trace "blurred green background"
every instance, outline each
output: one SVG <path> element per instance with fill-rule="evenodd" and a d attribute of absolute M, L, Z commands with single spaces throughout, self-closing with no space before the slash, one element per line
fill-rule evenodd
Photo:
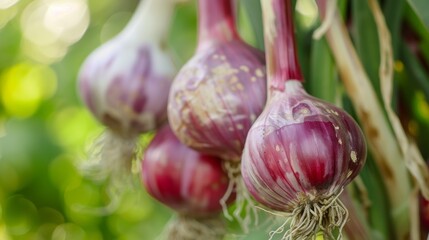
<path fill-rule="evenodd" d="M 155 239 L 172 213 L 149 198 L 143 191 L 127 194 L 113 213 L 108 215 L 97 214 L 89 209 L 109 204 L 109 200 L 104 188 L 83 178 L 77 170 L 76 166 L 85 156 L 86 148 L 103 129 L 83 106 L 76 90 L 76 78 L 80 65 L 90 52 L 120 31 L 131 17 L 138 1 L 54 0 L 0 0 L 0 239 L 74 239 Z M 179 7 L 178 15 L 174 22 L 178 29 L 173 32 L 171 41 L 175 44 L 177 51 L 173 51 L 176 60 L 183 61 L 192 54 L 195 43 L 195 22 L 196 18 L 193 4 Z"/>

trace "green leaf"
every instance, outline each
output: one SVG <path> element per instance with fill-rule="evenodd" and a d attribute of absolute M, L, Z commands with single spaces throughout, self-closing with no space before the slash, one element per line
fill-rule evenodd
<path fill-rule="evenodd" d="M 384 16 L 386 21 L 386 23 L 390 31 L 391 35 L 392 46 L 395 58 L 398 54 L 398 50 L 399 40 L 400 42 L 402 37 L 401 34 L 402 20 L 405 0 L 397 0 L 393 1 L 386 1 L 383 7 Z"/>
<path fill-rule="evenodd" d="M 401 49 L 402 59 L 404 63 L 405 67 L 411 76 L 409 80 L 415 83 L 420 89 L 424 94 L 426 98 L 426 100 L 429 100 L 429 77 L 428 75 L 416 56 L 412 53 L 408 46 L 407 47 L 404 43 Z"/>
<path fill-rule="evenodd" d="M 352 13 L 354 28 L 352 33 L 352 37 L 355 43 L 355 47 L 367 74 L 370 79 L 379 99 L 381 100 L 379 76 L 380 54 L 378 34 L 377 30 L 372 13 L 371 12 L 367 1 L 352 1 Z"/>
<path fill-rule="evenodd" d="M 429 2 L 426 0 L 407 0 L 410 6 L 420 19 L 423 23 L 425 26 L 427 31 L 429 31 L 429 12 L 428 10 L 429 6 Z"/>
<path fill-rule="evenodd" d="M 323 99 L 332 103 L 336 102 L 335 101 L 336 95 L 337 81 L 334 61 L 331 55 L 329 47 L 326 42 L 325 38 L 318 40 L 313 40 L 313 43 L 311 47 L 310 65 L 311 65 L 310 77 L 307 86 L 310 93 L 314 96 Z"/>
<path fill-rule="evenodd" d="M 421 40 L 428 42 L 429 40 L 429 32 L 426 27 L 417 14 L 412 8 L 409 4 L 406 4 L 404 10 L 404 18 L 403 23 L 405 23 L 405 25 L 404 26 L 413 32 L 414 32 L 418 35 Z"/>
<path fill-rule="evenodd" d="M 249 17 L 250 23 L 252 27 L 255 36 L 257 47 L 260 49 L 264 49 L 264 39 L 263 32 L 262 17 L 262 13 L 261 9 L 260 0 L 243 0 L 242 3 Z"/>
<path fill-rule="evenodd" d="M 360 174 L 365 185 L 371 205 L 367 210 L 368 212 L 368 219 L 371 226 L 373 237 L 377 239 L 384 239 L 382 240 L 392 239 L 392 228 L 391 215 L 387 195 L 381 174 L 378 170 L 376 164 L 373 159 L 371 155 L 368 155 L 366 163 Z"/>

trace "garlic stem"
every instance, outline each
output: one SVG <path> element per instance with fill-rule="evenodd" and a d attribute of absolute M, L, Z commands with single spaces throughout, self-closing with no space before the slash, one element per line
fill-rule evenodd
<path fill-rule="evenodd" d="M 199 27 L 198 32 L 199 36 L 199 43 L 198 48 L 200 49 L 213 42 L 224 41 L 229 41 L 239 37 L 235 25 L 233 0 L 198 0 L 199 16 Z"/>
<path fill-rule="evenodd" d="M 264 30 L 268 80 L 268 85 L 270 88 L 270 92 L 273 90 L 283 91 L 285 87 L 285 81 L 292 80 L 298 80 L 302 82 L 303 78 L 299 63 L 297 58 L 296 47 L 294 36 L 294 24 L 292 12 L 293 12 L 291 0 L 261 0 L 261 3 L 263 12 Z"/>
<path fill-rule="evenodd" d="M 170 0 L 140 0 L 136 10 L 132 18 L 123 31 L 122 36 L 129 41 L 138 44 L 145 42 L 158 44 L 166 39 L 169 31 L 174 8 L 176 1 Z M 140 34 L 136 34 L 137 31 Z M 128 36 L 131 35 L 132 37 Z"/>

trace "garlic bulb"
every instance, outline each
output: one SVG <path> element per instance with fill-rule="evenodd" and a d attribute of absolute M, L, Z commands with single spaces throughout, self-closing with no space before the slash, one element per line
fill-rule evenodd
<path fill-rule="evenodd" d="M 199 0 L 199 41 L 196 53 L 180 71 L 174 81 L 171 89 L 168 110 L 168 114 L 171 127 L 180 140 L 187 145 L 201 152 L 219 156 L 225 160 L 239 162 L 248 130 L 262 110 L 266 100 L 266 85 L 264 56 L 262 52 L 248 45 L 241 40 L 236 30 L 233 14 L 233 0 Z"/>
<path fill-rule="evenodd" d="M 135 14 L 127 26 L 120 34 L 97 49 L 88 57 L 81 69 L 79 77 L 79 88 L 84 102 L 97 119 L 115 133 L 124 136 L 131 136 L 154 129 L 166 120 L 166 109 L 169 89 L 176 70 L 174 65 L 169 55 L 163 47 L 163 42 L 168 32 L 170 21 L 173 11 L 175 0 L 146 0 L 141 2 Z"/>

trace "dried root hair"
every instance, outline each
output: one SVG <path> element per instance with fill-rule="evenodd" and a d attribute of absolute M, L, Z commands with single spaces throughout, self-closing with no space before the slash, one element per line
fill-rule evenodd
<path fill-rule="evenodd" d="M 255 227 L 258 223 L 258 215 L 257 210 L 253 201 L 251 197 L 244 184 L 241 174 L 241 163 L 232 161 L 224 161 L 223 166 L 226 171 L 228 175 L 229 180 L 229 184 L 227 190 L 225 194 L 220 201 L 223 211 L 225 218 L 231 221 L 236 220 L 239 224 L 241 228 L 244 233 L 248 233 L 253 220 Z M 229 212 L 227 204 L 227 201 L 235 191 L 236 196 L 235 201 L 235 208 L 232 213 L 232 217 Z"/>
<path fill-rule="evenodd" d="M 223 239 L 226 234 L 226 229 L 225 224 L 223 220 L 220 216 L 216 216 L 203 218 L 196 218 L 182 215 L 178 214 L 180 215 L 175 216 L 170 220 L 160 238 L 160 240 L 193 240 L 197 239 L 212 240 L 219 240 Z"/>
<path fill-rule="evenodd" d="M 290 213 L 286 214 L 287 220 L 277 229 L 269 233 L 271 240 L 278 234 L 283 234 L 281 240 L 301 240 L 316 239 L 317 233 L 322 233 L 325 239 L 338 239 L 342 239 L 342 231 L 348 219 L 348 211 L 339 198 L 340 193 L 331 195 L 327 197 L 318 199 L 314 201 L 306 201 L 300 204 Z M 337 238 L 333 234 L 336 229 L 340 230 Z M 290 228 L 286 230 L 287 226 Z"/>
<path fill-rule="evenodd" d="M 125 192 L 134 189 L 139 186 L 136 174 L 131 173 L 136 172 L 138 159 L 141 154 L 137 146 L 138 140 L 138 136 L 123 137 L 107 129 L 94 141 L 87 151 L 88 159 L 82 162 L 79 167 L 81 172 L 84 177 L 97 184 L 106 185 L 106 191 L 110 202 L 105 206 L 96 208 L 84 206 L 75 206 L 77 210 L 98 215 L 108 215 L 115 211 L 119 205 Z"/>

